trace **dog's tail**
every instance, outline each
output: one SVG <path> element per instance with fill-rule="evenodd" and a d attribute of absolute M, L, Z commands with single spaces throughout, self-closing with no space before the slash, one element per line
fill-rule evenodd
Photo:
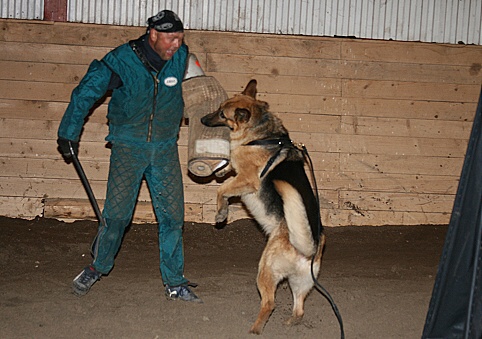
<path fill-rule="evenodd" d="M 299 252 L 307 257 L 310 257 L 316 253 L 316 244 L 313 238 L 305 205 L 299 191 L 286 181 L 278 180 L 274 180 L 274 184 L 283 201 L 283 207 L 288 229 L 290 242 Z"/>

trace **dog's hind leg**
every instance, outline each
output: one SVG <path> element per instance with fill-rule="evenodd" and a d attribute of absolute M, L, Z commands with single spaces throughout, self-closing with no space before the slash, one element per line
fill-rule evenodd
<path fill-rule="evenodd" d="M 268 244 L 260 261 L 257 283 L 259 292 L 261 296 L 261 305 L 259 313 L 249 332 L 255 334 L 261 334 L 266 323 L 275 307 L 275 294 L 278 283 L 281 279 L 275 276 L 271 269 L 267 264 L 267 255 L 269 244 Z"/>
<path fill-rule="evenodd" d="M 284 323 L 289 326 L 299 324 L 303 318 L 304 312 L 304 303 L 308 294 L 314 286 L 314 281 L 311 272 L 311 260 L 304 258 L 304 262 L 299 264 L 296 274 L 291 275 L 287 278 L 293 295 L 293 309 L 292 316 Z M 322 253 L 325 242 L 325 236 L 321 235 L 316 256 L 315 257 L 313 265 L 313 274 L 316 279 L 320 270 Z"/>
<path fill-rule="evenodd" d="M 311 278 L 308 274 L 304 276 L 298 276 L 293 279 L 289 279 L 289 283 L 292 291 L 293 299 L 293 309 L 291 317 L 285 321 L 285 324 L 289 326 L 299 324 L 303 318 L 304 312 L 304 302 L 308 294 L 312 288 L 314 284 Z"/>
<path fill-rule="evenodd" d="M 275 307 L 275 298 L 276 284 L 273 280 L 271 275 L 262 271 L 258 278 L 258 289 L 260 293 L 261 297 L 261 307 L 257 317 L 249 332 L 255 334 L 261 334 L 266 323 Z"/>

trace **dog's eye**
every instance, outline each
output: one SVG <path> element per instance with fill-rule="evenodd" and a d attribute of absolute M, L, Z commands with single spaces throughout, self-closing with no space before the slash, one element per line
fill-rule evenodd
<path fill-rule="evenodd" d="M 219 115 L 221 117 L 219 118 L 225 119 L 226 117 L 223 111 L 221 111 Z"/>

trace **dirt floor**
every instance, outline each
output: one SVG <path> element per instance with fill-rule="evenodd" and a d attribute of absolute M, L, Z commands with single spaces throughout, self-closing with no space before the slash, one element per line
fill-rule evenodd
<path fill-rule="evenodd" d="M 164 296 L 158 269 L 158 254 L 155 225 L 133 225 L 127 233 L 114 270 L 95 285 L 88 295 L 76 298 L 71 292 L 71 281 L 90 260 L 89 248 L 96 231 L 96 223 L 89 221 L 66 223 L 49 219 L 25 220 L 0 217 L 0 338 L 253 338 L 257 336 L 246 334 L 258 312 L 259 298 L 255 282 L 258 262 L 265 240 L 253 221 L 249 220 L 238 221 L 219 230 L 211 225 L 186 223 L 185 230 L 186 277 L 200 285 L 194 291 L 204 300 L 204 304 L 167 301 Z M 348 227 L 326 228 L 327 243 L 319 281 L 332 296 L 342 316 L 346 338 L 420 338 L 424 324 L 447 226 L 416 226 L 392 227 Z M 284 283 L 278 289 L 275 309 L 261 337 L 270 338 L 340 338 L 339 324 L 327 299 L 315 289 L 307 298 L 304 319 L 301 325 L 287 327 L 282 323 L 290 315 L 292 303 L 289 287 Z"/>

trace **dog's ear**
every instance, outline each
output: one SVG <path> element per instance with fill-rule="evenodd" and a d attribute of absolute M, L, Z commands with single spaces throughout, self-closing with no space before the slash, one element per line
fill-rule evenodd
<path fill-rule="evenodd" d="M 242 108 L 237 108 L 235 111 L 235 120 L 240 123 L 244 123 L 248 122 L 251 116 L 251 112 L 249 110 Z"/>
<path fill-rule="evenodd" d="M 260 108 L 262 112 L 265 112 L 269 110 L 269 106 L 268 102 L 257 100 L 258 107 Z"/>
<path fill-rule="evenodd" d="M 256 99 L 257 89 L 257 82 L 255 79 L 251 79 L 242 93 L 243 94 L 251 97 L 254 99 Z"/>

